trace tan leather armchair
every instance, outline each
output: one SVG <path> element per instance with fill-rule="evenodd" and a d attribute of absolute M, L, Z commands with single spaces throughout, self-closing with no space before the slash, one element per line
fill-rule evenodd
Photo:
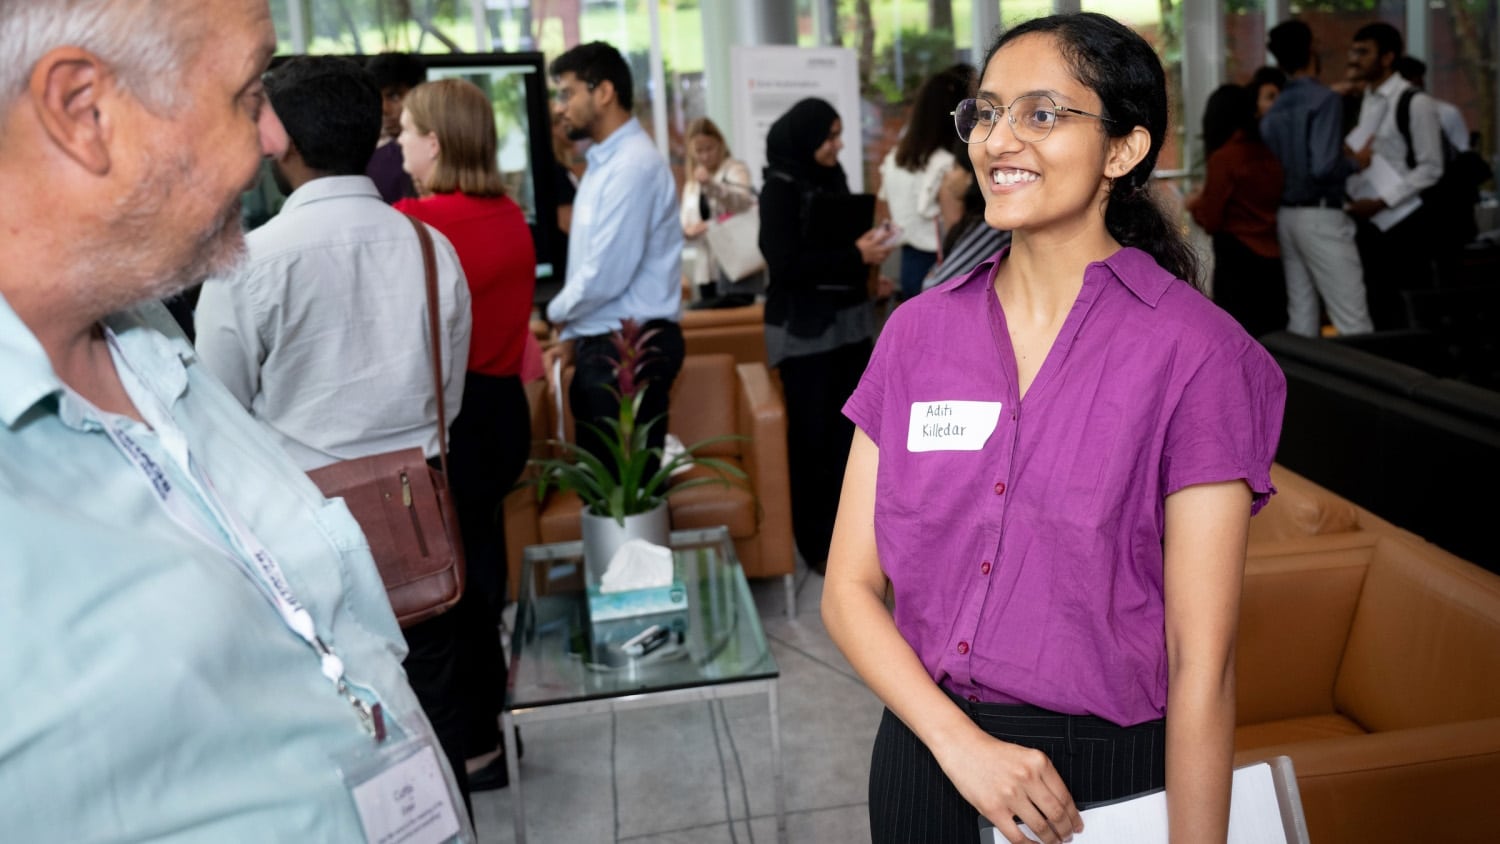
<path fill-rule="evenodd" d="M 681 322 L 686 350 L 689 355 L 724 353 L 732 354 L 738 363 L 755 362 L 766 363 L 768 359 L 764 336 L 764 303 L 757 302 L 743 307 L 694 310 L 684 310 Z"/>
<path fill-rule="evenodd" d="M 1459 559 L 1281 468 L 1273 477 L 1282 492 L 1253 524 L 1238 637 L 1236 765 L 1284 754 L 1293 760 L 1312 842 L 1489 841 L 1500 825 L 1500 662 L 1500 577 Z"/>
<path fill-rule="evenodd" d="M 668 498 L 673 530 L 726 525 L 747 578 L 782 576 L 792 613 L 794 557 L 789 497 L 784 404 L 763 363 L 738 363 L 729 354 L 689 355 L 671 391 L 669 417 L 671 431 L 687 445 L 718 435 L 736 434 L 743 438 L 718 442 L 701 452 L 736 465 L 746 473 L 747 480 L 726 486 L 707 484 L 684 490 Z M 520 561 L 526 545 L 579 540 L 581 500 L 573 493 L 551 492 L 539 503 L 534 486 L 515 489 L 505 500 L 504 513 L 512 595 L 518 592 Z M 531 405 L 534 452 L 544 440 L 557 437 L 556 400 L 543 380 L 527 386 Z M 565 399 L 563 403 L 563 431 L 571 441 L 574 424 Z M 696 467 L 677 478 L 678 482 L 712 473 Z M 564 392 L 571 379 L 571 370 L 564 375 Z"/>

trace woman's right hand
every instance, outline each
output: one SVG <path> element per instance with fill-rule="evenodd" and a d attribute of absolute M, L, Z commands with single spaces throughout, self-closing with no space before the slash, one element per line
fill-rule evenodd
<path fill-rule="evenodd" d="M 688 239 L 694 239 L 704 234 L 708 227 L 708 222 L 698 221 L 684 226 L 684 236 Z"/>
<path fill-rule="evenodd" d="M 886 235 L 879 226 L 868 231 L 857 240 L 855 244 L 860 253 L 863 263 L 870 265 L 881 264 L 887 259 L 893 248 L 892 246 L 884 245 L 882 241 Z"/>
<path fill-rule="evenodd" d="M 936 756 L 943 770 L 965 799 L 996 826 L 997 831 L 1011 844 L 1027 844 L 1030 840 L 1020 830 L 1014 818 L 1018 818 L 1045 844 L 1067 841 L 1084 828 L 1081 816 L 1071 796 L 1051 762 L 1043 752 L 982 735 L 978 742 L 965 742 L 963 747 Z"/>

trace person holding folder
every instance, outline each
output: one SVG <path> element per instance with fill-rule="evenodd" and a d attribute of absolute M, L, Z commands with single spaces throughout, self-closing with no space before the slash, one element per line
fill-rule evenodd
<path fill-rule="evenodd" d="M 868 289 L 870 267 L 882 263 L 892 250 L 879 229 L 873 229 L 874 196 L 851 193 L 838 159 L 843 123 L 833 106 L 820 98 L 804 98 L 774 122 L 768 133 L 764 186 L 761 193 L 759 247 L 767 263 L 768 281 L 764 311 L 768 363 L 779 370 L 786 408 L 793 533 L 798 550 L 814 572 L 823 573 L 833 528 L 841 480 L 840 456 L 847 453 L 854 426 L 839 413 L 844 400 L 851 394 L 869 358 L 875 322 Z"/>
<path fill-rule="evenodd" d="M 1025 842 L 1017 818 L 1047 843 L 1067 840 L 1082 827 L 1079 807 L 1165 786 L 1173 841 L 1224 842 L 1227 832 L 1233 747 L 1235 634 L 1249 518 L 1274 493 L 1269 473 L 1281 425 L 1286 380 L 1269 354 L 1199 290 L 1197 260 L 1177 227 L 1151 197 L 1149 182 L 1168 127 L 1168 98 L 1162 64 L 1146 40 L 1109 17 L 1082 12 L 1037 19 L 1011 28 L 991 47 L 976 96 L 955 105 L 955 124 L 984 190 L 988 225 L 1012 231 L 1012 245 L 966 274 L 901 305 L 886 323 L 860 385 L 843 409 L 855 426 L 822 599 L 823 618 L 833 640 L 886 707 L 873 750 L 868 806 L 874 841 L 975 841 L 981 814 L 1010 842 Z"/>

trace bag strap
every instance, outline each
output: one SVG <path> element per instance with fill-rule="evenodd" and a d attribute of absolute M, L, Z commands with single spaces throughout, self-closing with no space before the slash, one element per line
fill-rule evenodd
<path fill-rule="evenodd" d="M 1414 87 L 1408 87 L 1403 91 L 1398 100 L 1396 108 L 1395 121 L 1399 132 L 1405 141 L 1406 149 L 1405 163 L 1409 169 L 1414 169 L 1416 165 L 1416 160 L 1410 132 L 1410 102 L 1419 91 Z"/>
<path fill-rule="evenodd" d="M 433 378 L 438 414 L 438 429 L 440 449 L 440 463 L 445 479 L 448 475 L 447 452 L 447 426 L 444 391 L 442 382 L 438 293 L 437 287 L 435 251 L 432 239 L 425 224 L 410 214 L 405 215 L 416 231 L 421 247 L 424 267 L 428 322 Z"/>

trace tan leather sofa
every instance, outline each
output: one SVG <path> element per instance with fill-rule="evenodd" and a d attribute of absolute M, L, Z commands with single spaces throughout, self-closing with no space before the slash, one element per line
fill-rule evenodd
<path fill-rule="evenodd" d="M 668 499 L 673 530 L 727 525 L 743 569 L 749 578 L 783 577 L 790 601 L 794 560 L 786 450 L 785 411 L 779 391 L 774 388 L 763 363 L 738 363 L 728 354 L 688 355 L 671 391 L 669 416 L 670 428 L 686 445 L 727 433 L 742 437 L 717 443 L 700 452 L 735 464 L 748 474 L 748 481 L 727 486 L 707 484 L 681 491 Z M 580 501 L 574 493 L 551 492 L 539 504 L 534 486 L 522 486 L 506 497 L 504 509 L 511 595 L 518 594 L 520 561 L 527 545 L 580 539 Z M 528 386 L 534 445 L 556 437 L 556 401 L 543 380 Z M 563 400 L 563 425 L 568 440 L 573 438 L 573 421 Z M 678 478 L 678 482 L 710 473 L 696 467 Z M 565 375 L 564 390 L 572 375 Z"/>
<path fill-rule="evenodd" d="M 687 310 L 683 311 L 681 323 L 687 355 L 723 353 L 731 354 L 738 363 L 756 362 L 767 363 L 767 354 L 764 338 L 764 310 L 762 302 L 742 307 L 717 309 Z"/>
<path fill-rule="evenodd" d="M 1282 755 L 1292 757 L 1312 842 L 1489 841 L 1500 839 L 1500 578 L 1376 518 L 1322 488 L 1278 467 L 1272 476 L 1281 492 L 1252 524 L 1238 642 L 1236 764 Z"/>

